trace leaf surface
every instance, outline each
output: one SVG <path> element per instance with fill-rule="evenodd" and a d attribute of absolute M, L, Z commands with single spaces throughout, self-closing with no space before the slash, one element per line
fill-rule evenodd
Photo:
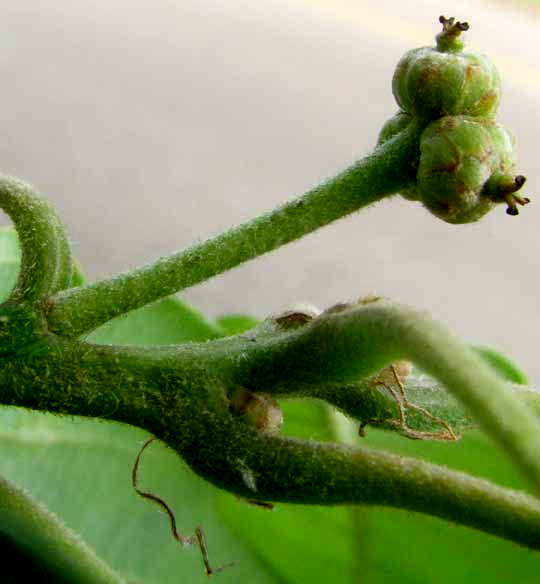
<path fill-rule="evenodd" d="M 2 227 L 0 230 L 0 302 L 6 299 L 15 285 L 18 274 L 21 258 L 21 254 L 15 230 L 11 227 Z"/>

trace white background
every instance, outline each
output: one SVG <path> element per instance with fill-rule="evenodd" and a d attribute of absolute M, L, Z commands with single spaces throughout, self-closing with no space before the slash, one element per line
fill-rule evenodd
<path fill-rule="evenodd" d="M 54 202 L 67 225 L 76 253 L 91 278 L 108 276 L 175 251 L 270 209 L 343 169 L 372 148 L 382 123 L 397 110 L 389 87 L 395 63 L 407 49 L 433 43 L 440 13 L 448 15 L 446 4 L 434 1 L 290 0 L 237 0 L 233 2 L 201 0 L 50 0 L 0 1 L 0 170 L 31 182 Z M 508 217 L 502 206 L 476 225 L 454 226 L 444 224 L 415 204 L 396 198 L 371 207 L 284 248 L 188 291 L 185 296 L 207 313 L 246 312 L 261 317 L 303 301 L 323 307 L 373 292 L 430 311 L 468 341 L 494 346 L 520 362 L 535 383 L 540 383 L 538 288 L 540 188 L 537 135 L 540 127 L 540 27 L 534 13 L 505 11 L 504 5 L 484 2 L 452 2 L 452 15 L 471 23 L 467 46 L 489 54 L 501 70 L 504 91 L 500 119 L 516 133 L 519 149 L 519 172 L 529 177 L 524 192 L 534 200 L 518 217 Z"/>

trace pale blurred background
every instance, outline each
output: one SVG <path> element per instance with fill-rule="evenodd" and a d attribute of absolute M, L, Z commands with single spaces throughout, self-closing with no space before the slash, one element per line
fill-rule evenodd
<path fill-rule="evenodd" d="M 433 43 L 440 13 L 469 21 L 468 48 L 488 53 L 501 69 L 504 90 L 500 119 L 514 131 L 519 144 L 519 172 L 529 177 L 524 192 L 534 200 L 517 218 L 506 216 L 503 206 L 476 225 L 447 226 L 415 204 L 397 198 L 382 203 L 186 292 L 185 296 L 210 316 L 239 311 L 261 317 L 304 300 L 322 307 L 373 292 L 431 311 L 467 341 L 494 346 L 520 362 L 535 383 L 540 383 L 540 317 L 538 308 L 540 237 L 540 169 L 537 158 L 540 117 L 540 22 L 534 9 L 524 3 L 357 0 L 160 0 L 67 0 L 2 2 L 0 24 L 1 120 L 0 171 L 29 180 L 53 201 L 69 228 L 75 251 L 91 279 L 108 276 L 174 251 L 270 209 L 333 175 L 372 149 L 381 125 L 396 109 L 390 87 L 394 66 L 406 49 Z"/>

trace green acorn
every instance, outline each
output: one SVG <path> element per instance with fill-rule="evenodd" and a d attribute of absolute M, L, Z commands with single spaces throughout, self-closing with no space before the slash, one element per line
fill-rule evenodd
<path fill-rule="evenodd" d="M 478 220 L 498 203 L 506 202 L 508 215 L 518 215 L 517 205 L 525 205 L 530 201 L 515 194 L 526 182 L 523 176 L 513 174 L 515 161 L 513 137 L 506 129 L 491 119 L 466 116 L 448 116 L 435 121 L 428 125 L 422 136 L 420 146 L 420 156 L 415 193 L 427 209 L 448 223 L 468 223 Z"/>
<path fill-rule="evenodd" d="M 437 119 L 447 115 L 495 116 L 500 98 L 500 79 L 496 68 L 486 56 L 473 52 L 464 52 L 460 36 L 463 31 L 468 30 L 468 23 L 456 22 L 454 18 L 447 19 L 441 16 L 439 20 L 443 26 L 443 31 L 436 36 L 437 47 L 425 47 L 412 50 L 406 53 L 398 64 L 393 77 L 392 85 L 393 93 L 398 104 L 404 112 L 429 119 Z"/>

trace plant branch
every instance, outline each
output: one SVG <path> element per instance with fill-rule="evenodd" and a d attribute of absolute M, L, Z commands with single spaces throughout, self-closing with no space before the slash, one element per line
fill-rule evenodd
<path fill-rule="evenodd" d="M 228 436 L 221 435 L 215 427 L 207 429 L 207 441 L 214 440 L 221 445 L 209 460 L 209 449 L 198 450 L 195 446 L 182 453 L 185 459 L 199 474 L 225 489 L 250 499 L 320 505 L 347 504 L 381 505 L 419 512 L 448 520 L 510 540 L 532 549 L 540 550 L 540 504 L 538 500 L 521 492 L 500 487 L 487 481 L 434 464 L 364 448 L 357 448 L 267 436 L 247 430 L 235 431 L 235 426 L 222 427 Z"/>
<path fill-rule="evenodd" d="M 81 363 L 66 367 L 68 345 L 58 349 L 56 364 L 52 353 L 44 357 L 40 367 L 38 358 L 34 359 L 35 378 L 21 391 L 21 384 L 2 384 L 0 395 L 3 403 L 17 404 L 45 411 L 105 417 L 145 428 L 175 449 L 194 471 L 217 486 L 249 499 L 295 502 L 305 504 L 362 504 L 391 506 L 432 515 L 508 539 L 533 549 L 540 549 L 540 503 L 534 498 L 443 467 L 386 453 L 272 436 L 260 432 L 230 413 L 223 382 L 208 375 L 208 363 L 191 363 L 191 371 L 172 359 L 172 354 L 165 347 L 158 363 L 151 356 L 142 371 L 139 356 L 146 354 L 143 349 L 121 349 L 109 347 L 85 347 L 83 342 L 79 346 Z M 13 372 L 29 378 L 24 363 L 13 361 Z"/>
<path fill-rule="evenodd" d="M 0 176 L 0 207 L 9 215 L 16 227 L 22 253 L 21 267 L 18 280 L 10 298 L 14 300 L 34 301 L 40 300 L 69 286 L 71 280 L 72 262 L 70 249 L 64 228 L 57 214 L 47 201 L 36 193 L 28 184 L 10 177 Z"/>
<path fill-rule="evenodd" d="M 197 245 L 151 264 L 113 278 L 64 292 L 51 299 L 47 317 L 50 330 L 65 337 L 74 338 L 90 331 L 114 317 L 194 285 L 303 236 L 337 219 L 407 187 L 414 181 L 414 161 L 418 158 L 419 138 L 427 122 L 416 119 L 409 127 L 348 169 L 302 196 L 269 213 Z"/>
<path fill-rule="evenodd" d="M 536 491 L 540 493 L 540 423 L 532 411 L 515 397 L 474 351 L 464 346 L 448 332 L 446 328 L 424 313 L 378 301 L 369 304 L 352 306 L 339 312 L 323 314 L 302 327 L 264 336 L 253 343 L 253 334 L 243 335 L 237 345 L 221 341 L 221 349 L 213 355 L 225 375 L 234 382 L 249 389 L 278 395 L 290 392 L 298 393 L 300 388 L 304 387 L 304 394 L 309 395 L 309 387 L 331 383 L 346 383 L 371 376 L 385 366 L 401 359 L 408 359 L 436 378 L 460 401 L 471 416 L 507 453 L 511 459 L 531 481 Z M 363 412 L 346 411 L 358 418 Z M 361 407 L 361 400 L 357 400 L 356 407 Z"/>
<path fill-rule="evenodd" d="M 285 331 L 273 321 L 243 335 L 204 343 L 146 348 L 103 346 L 64 340 L 45 332 L 41 341 L 35 341 L 30 355 L 12 353 L 3 365 L 0 380 L 0 399 L 2 403 L 67 414 L 109 418 L 144 428 L 176 450 L 195 472 L 220 487 L 250 499 L 318 504 L 358 503 L 398 507 L 441 517 L 503 537 L 540 550 L 540 503 L 534 498 L 438 466 L 389 454 L 271 436 L 259 431 L 230 410 L 229 391 L 249 381 L 261 391 L 285 395 L 301 389 L 309 396 L 309 388 L 319 383 L 341 383 L 377 372 L 384 366 L 401 358 L 410 358 L 443 381 L 495 440 L 501 443 L 537 488 L 538 466 L 538 422 L 530 411 L 508 394 L 505 387 L 474 353 L 460 345 L 444 328 L 425 315 L 380 301 L 365 305 L 354 306 L 339 312 L 324 313 L 307 324 Z"/>

